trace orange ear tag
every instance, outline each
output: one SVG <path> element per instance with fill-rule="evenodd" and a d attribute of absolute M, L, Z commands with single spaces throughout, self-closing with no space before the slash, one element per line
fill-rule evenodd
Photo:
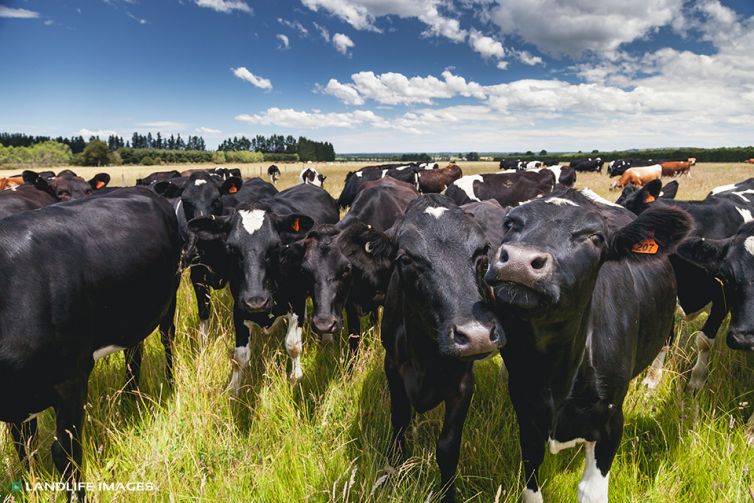
<path fill-rule="evenodd" d="M 650 194 L 650 195 L 647 196 L 644 201 L 646 203 L 651 203 L 656 201 L 656 198 Z"/>
<path fill-rule="evenodd" d="M 633 253 L 650 254 L 655 254 L 659 251 L 659 246 L 654 239 L 646 239 L 642 241 L 633 245 L 631 249 Z"/>
<path fill-rule="evenodd" d="M 234 185 L 229 188 L 228 193 L 232 194 L 237 192 L 238 190 L 235 185 Z"/>
<path fill-rule="evenodd" d="M 300 230 L 300 222 L 298 217 L 293 220 L 291 228 L 296 232 L 299 232 Z"/>
<path fill-rule="evenodd" d="M 96 189 L 100 189 L 106 185 L 105 182 L 101 181 L 97 181 L 96 184 Z"/>

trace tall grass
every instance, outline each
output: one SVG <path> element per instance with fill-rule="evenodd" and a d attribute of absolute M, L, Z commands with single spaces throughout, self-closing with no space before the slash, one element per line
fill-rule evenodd
<path fill-rule="evenodd" d="M 185 280 L 179 289 L 174 389 L 165 386 L 163 352 L 157 333 L 147 338 L 140 395 L 133 397 L 123 394 L 124 360 L 120 353 L 98 361 L 91 378 L 84 430 L 84 479 L 91 482 L 153 481 L 158 490 L 152 493 L 93 491 L 88 495 L 95 501 L 437 501 L 440 477 L 434 459 L 435 442 L 442 425 L 442 409 L 416 417 L 409 434 L 411 457 L 399 467 L 389 468 L 384 455 L 390 432 L 388 392 L 382 369 L 383 353 L 376 328 L 367 330 L 361 350 L 352 368 L 347 365 L 348 345 L 345 336 L 325 347 L 308 328 L 304 331 L 303 382 L 293 389 L 287 379 L 288 359 L 283 346 L 284 323 L 267 335 L 255 332 L 252 339 L 252 359 L 245 387 L 237 400 L 227 389 L 233 345 L 230 296 L 227 291 L 214 292 L 209 345 L 199 344 L 196 309 L 190 285 Z M 743 425 L 754 406 L 752 387 L 754 356 L 725 348 L 723 327 L 712 355 L 708 385 L 694 397 L 684 389 L 695 354 L 691 334 L 702 326 L 704 316 L 691 323 L 677 322 L 679 337 L 669 356 L 663 381 L 652 396 L 647 396 L 638 379 L 632 385 L 625 405 L 626 423 L 624 436 L 611 474 L 610 495 L 613 501 L 674 502 L 749 501 L 754 449 L 747 445 Z M 519 501 L 521 484 L 517 428 L 505 381 L 500 376 L 500 357 L 476 364 L 476 389 L 464 431 L 458 477 L 458 495 L 466 501 Z M 12 500 L 50 501 L 51 493 L 9 493 L 10 481 L 45 482 L 59 480 L 48 451 L 54 432 L 54 414 L 49 410 L 40 417 L 40 433 L 29 472 L 23 471 L 6 430 L 0 427 L 0 494 Z M 546 501 L 573 501 L 584 464 L 582 447 L 548 456 L 540 472 Z M 691 180 L 681 179 L 681 197 L 703 197 L 710 187 L 746 178 L 745 167 L 701 166 Z M 613 199 L 605 176 L 584 175 L 579 182 Z M 329 189 L 338 193 L 346 169 L 324 167 Z M 285 173 L 283 184 L 293 184 L 294 173 Z M 488 164 L 475 169 L 490 172 Z"/>

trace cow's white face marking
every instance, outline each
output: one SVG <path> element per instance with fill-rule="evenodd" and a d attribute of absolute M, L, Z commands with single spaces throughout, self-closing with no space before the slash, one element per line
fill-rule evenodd
<path fill-rule="evenodd" d="M 557 197 L 552 197 L 544 201 L 547 202 L 545 203 L 552 204 L 558 206 L 564 206 L 568 205 L 575 206 L 579 206 L 578 204 L 572 201 L 565 199 Z"/>
<path fill-rule="evenodd" d="M 729 185 L 720 186 L 712 189 L 711 194 L 715 195 L 716 194 L 729 191 L 735 189 L 737 185 L 735 184 L 727 184 Z"/>
<path fill-rule="evenodd" d="M 601 502 L 608 503 L 609 472 L 603 476 L 601 470 L 597 467 L 595 455 L 595 446 L 596 442 L 586 442 L 586 463 L 583 475 L 578 487 L 578 501 L 584 503 Z"/>
<path fill-rule="evenodd" d="M 241 210 L 237 212 L 241 216 L 242 222 L 242 226 L 246 232 L 252 235 L 263 226 L 265 211 L 260 209 L 255 209 L 253 210 Z"/>
<path fill-rule="evenodd" d="M 119 346 L 113 345 L 109 345 L 98 349 L 94 351 L 93 356 L 95 361 L 113 353 L 124 350 L 126 348 Z"/>
<path fill-rule="evenodd" d="M 467 196 L 473 201 L 480 201 L 480 199 L 474 194 L 473 185 L 475 181 L 483 182 L 483 179 L 481 175 L 472 175 L 470 176 L 464 176 L 454 182 L 460 189 L 464 191 Z"/>
<path fill-rule="evenodd" d="M 744 224 L 749 222 L 754 221 L 754 217 L 752 215 L 751 211 L 747 209 L 741 208 L 736 207 L 736 209 L 744 220 Z"/>
<path fill-rule="evenodd" d="M 744 242 L 744 246 L 747 252 L 753 256 L 754 256 L 754 236 L 750 236 L 746 238 Z"/>
<path fill-rule="evenodd" d="M 427 207 L 424 212 L 425 213 L 434 216 L 437 220 L 441 217 L 443 213 L 447 211 L 449 209 L 442 207 Z"/>
<path fill-rule="evenodd" d="M 560 442 L 552 438 L 548 438 L 549 449 L 552 454 L 556 454 L 563 450 L 572 448 L 576 446 L 577 444 L 586 443 L 585 439 L 580 437 L 564 442 Z"/>
<path fill-rule="evenodd" d="M 207 183 L 207 181 L 202 179 L 196 179 L 194 183 L 195 186 L 199 186 L 203 185 Z"/>
<path fill-rule="evenodd" d="M 604 198 L 600 196 L 589 188 L 585 188 L 580 190 L 581 194 L 593 202 L 599 204 L 611 206 L 616 207 L 621 207 L 621 206 Z"/>
<path fill-rule="evenodd" d="M 536 492 L 528 488 L 525 488 L 522 495 L 522 503 L 543 503 L 543 497 L 539 489 Z"/>

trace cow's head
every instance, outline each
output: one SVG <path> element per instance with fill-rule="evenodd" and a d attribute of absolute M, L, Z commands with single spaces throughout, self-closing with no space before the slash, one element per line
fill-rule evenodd
<path fill-rule="evenodd" d="M 616 225 L 616 213 L 609 213 L 610 219 L 593 203 L 576 191 L 569 190 L 513 208 L 506 214 L 502 244 L 485 278 L 495 289 L 498 300 L 521 310 L 526 317 L 561 321 L 583 312 L 590 301 L 599 270 L 604 262 L 626 259 L 640 260 L 670 254 L 691 228 L 691 218 L 683 211 L 673 207 L 657 206 L 650 208 L 630 222 L 628 214 L 619 215 L 625 225 Z"/>
<path fill-rule="evenodd" d="M 91 179 L 87 181 L 70 170 L 63 170 L 56 176 L 42 176 L 32 171 L 26 170 L 22 175 L 25 183 L 33 185 L 38 189 L 50 194 L 59 201 L 66 201 L 78 199 L 91 195 L 95 191 L 106 187 L 110 180 L 110 176 L 106 173 L 100 173 L 96 175 Z"/>
<path fill-rule="evenodd" d="M 240 206 L 228 215 L 196 218 L 189 222 L 188 227 L 200 240 L 211 240 L 220 239 L 224 241 L 229 264 L 231 289 L 235 298 L 236 308 L 249 313 L 269 311 L 273 305 L 273 296 L 280 280 L 279 257 L 284 246 L 302 237 L 311 229 L 313 222 L 310 217 L 298 214 L 280 215 L 274 213 L 265 204 L 255 203 Z"/>
<path fill-rule="evenodd" d="M 493 313 L 491 292 L 482 279 L 488 266 L 488 243 L 482 230 L 470 215 L 456 206 L 445 196 L 432 194 L 419 197 L 411 202 L 404 215 L 392 229 L 396 248 L 396 265 L 388 288 L 387 303 L 400 303 L 404 322 L 408 331 L 421 338 L 422 344 L 431 345 L 443 356 L 471 360 L 486 357 L 500 348 L 504 342 L 504 335 Z M 392 293 L 397 290 L 401 293 L 397 296 Z"/>
<path fill-rule="evenodd" d="M 729 238 L 719 240 L 691 237 L 679 246 L 676 253 L 683 258 L 703 268 L 716 278 L 724 292 L 725 304 L 731 312 L 731 319 L 726 343 L 732 348 L 754 352 L 754 223 L 748 223 L 740 227 L 737 234 Z"/>
<path fill-rule="evenodd" d="M 275 165 L 270 165 L 268 168 L 267 172 L 270 179 L 273 184 L 277 182 L 280 178 L 281 174 L 280 169 Z"/>
<path fill-rule="evenodd" d="M 241 188 L 243 181 L 237 177 L 231 177 L 223 181 L 220 177 L 204 172 L 196 172 L 191 174 L 188 180 L 174 179 L 166 180 L 155 184 L 154 189 L 157 193 L 169 198 L 180 197 L 184 214 L 187 221 L 197 218 L 207 217 L 212 215 L 219 216 L 223 211 L 222 195 L 236 193 Z"/>
<path fill-rule="evenodd" d="M 672 181 L 663 186 L 661 181 L 658 179 L 649 182 L 642 187 L 631 185 L 626 186 L 616 201 L 616 203 L 624 207 L 633 213 L 638 215 L 652 205 L 659 199 L 675 199 L 679 186 L 678 181 Z"/>

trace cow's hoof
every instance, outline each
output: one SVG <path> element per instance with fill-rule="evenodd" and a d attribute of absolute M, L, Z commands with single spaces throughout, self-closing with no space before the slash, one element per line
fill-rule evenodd
<path fill-rule="evenodd" d="M 522 503 L 543 503 L 543 498 L 542 494 L 540 490 L 534 491 L 528 488 L 525 488 L 522 494 Z"/>
<path fill-rule="evenodd" d="M 688 390 L 691 392 L 698 392 L 703 386 L 706 380 L 706 375 L 701 373 L 692 372 L 691 377 L 687 385 Z"/>
<path fill-rule="evenodd" d="M 642 382 L 642 385 L 645 386 L 647 393 L 650 394 L 657 388 L 660 382 L 660 377 L 651 373 L 645 377 Z"/>
<path fill-rule="evenodd" d="M 292 371 L 289 377 L 290 384 L 294 386 L 300 383 L 303 377 L 303 373 L 301 369 L 297 368 Z"/>
<path fill-rule="evenodd" d="M 334 338 L 332 334 L 323 334 L 321 340 L 323 344 L 333 344 L 334 342 Z"/>

